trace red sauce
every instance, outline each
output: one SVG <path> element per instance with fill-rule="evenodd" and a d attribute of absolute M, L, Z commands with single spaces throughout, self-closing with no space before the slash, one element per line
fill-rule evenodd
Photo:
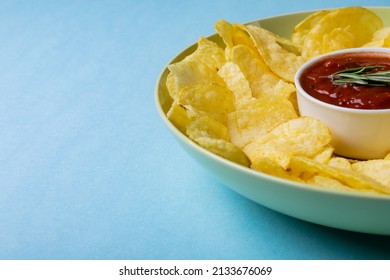
<path fill-rule="evenodd" d="M 390 86 L 373 86 L 350 84 L 334 85 L 328 76 L 338 71 L 352 68 L 377 65 L 384 66 L 379 71 L 390 70 L 390 58 L 389 54 L 377 53 L 347 53 L 327 58 L 316 63 L 304 72 L 300 81 L 303 89 L 313 97 L 324 102 L 343 107 L 361 109 L 390 109 Z"/>

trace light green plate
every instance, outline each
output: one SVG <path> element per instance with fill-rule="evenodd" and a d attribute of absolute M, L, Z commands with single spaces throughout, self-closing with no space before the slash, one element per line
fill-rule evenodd
<path fill-rule="evenodd" d="M 266 207 L 293 217 L 318 224 L 336 228 L 359 232 L 387 235 L 390 235 L 390 196 L 352 192 L 347 192 L 316 188 L 267 175 L 236 164 L 213 154 L 197 145 L 183 134 L 167 119 L 166 114 L 172 101 L 166 89 L 165 84 L 168 71 L 166 67 L 158 79 L 155 92 L 155 100 L 159 114 L 166 125 L 183 149 L 216 178 L 225 185 L 242 195 Z M 263 27 L 282 36 L 289 37 L 295 25 L 313 11 L 309 11 L 272 17 L 251 22 L 259 24 Z M 383 19 L 385 26 L 390 26 L 390 7 L 372 7 L 371 9 Z M 177 55 L 170 63 L 177 62 L 195 50 L 196 43 Z M 217 42 L 220 38 L 214 34 L 208 38 Z"/>

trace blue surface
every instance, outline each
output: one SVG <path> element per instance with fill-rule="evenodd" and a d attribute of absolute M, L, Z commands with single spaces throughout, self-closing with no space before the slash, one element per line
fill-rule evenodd
<path fill-rule="evenodd" d="M 390 1 L 293 1 L 289 0 L 251 1 L 119 1 L 22 1 L 0 1 L 0 259 L 378 259 L 390 257 L 390 237 L 361 234 L 327 228 L 291 218 L 258 205 L 233 192 L 218 182 L 179 147 L 158 116 L 154 102 L 154 88 L 159 73 L 172 57 L 199 38 L 214 33 L 213 25 L 220 18 L 236 22 L 246 22 L 260 18 L 304 10 L 355 5 L 386 6 Z"/>

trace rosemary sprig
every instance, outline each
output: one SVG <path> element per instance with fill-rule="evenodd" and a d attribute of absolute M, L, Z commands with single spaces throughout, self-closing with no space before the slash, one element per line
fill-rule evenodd
<path fill-rule="evenodd" d="M 345 83 L 362 85 L 371 86 L 385 86 L 390 85 L 390 70 L 384 71 L 379 71 L 370 73 L 366 73 L 374 69 L 380 69 L 385 67 L 381 66 L 375 65 L 377 66 L 367 66 L 363 67 L 351 68 L 333 73 L 332 75 L 328 76 L 332 81 L 333 84 L 338 85 L 344 85 Z"/>

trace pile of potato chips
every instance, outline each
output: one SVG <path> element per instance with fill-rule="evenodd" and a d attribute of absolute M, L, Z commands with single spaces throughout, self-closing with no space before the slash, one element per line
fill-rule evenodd
<path fill-rule="evenodd" d="M 382 21 L 376 14 L 362 7 L 350 7 L 338 9 L 315 12 L 297 25 L 290 39 L 281 37 L 259 26 L 235 24 L 220 20 L 214 26 L 224 44 L 223 48 L 207 38 L 200 38 L 196 50 L 181 61 L 168 66 L 170 72 L 167 78 L 166 85 L 173 102 L 167 114 L 170 121 L 182 132 L 199 145 L 224 158 L 237 163 L 271 175 L 299 182 L 307 183 L 314 187 L 320 187 L 390 194 L 390 154 L 383 159 L 364 161 L 352 160 L 337 156 L 330 145 L 331 136 L 327 127 L 319 120 L 308 117 L 300 117 L 297 108 L 294 81 L 295 72 L 307 60 L 320 54 L 345 48 L 367 46 L 390 47 L 390 27 L 383 27 Z"/>

